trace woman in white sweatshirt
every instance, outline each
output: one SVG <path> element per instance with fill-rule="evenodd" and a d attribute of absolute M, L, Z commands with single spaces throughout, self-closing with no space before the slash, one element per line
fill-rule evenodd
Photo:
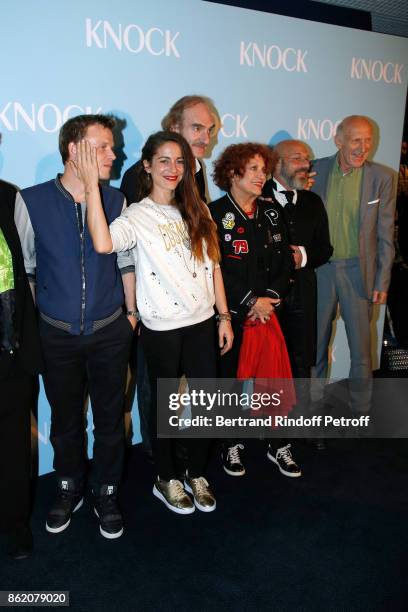
<path fill-rule="evenodd" d="M 86 186 L 87 221 L 96 252 L 109 253 L 132 249 L 135 259 L 137 304 L 141 322 L 140 334 L 151 380 L 153 402 L 150 432 L 157 432 L 157 380 L 161 378 L 176 379 L 183 373 L 190 379 L 216 378 L 216 349 L 214 315 L 214 304 L 219 314 L 218 337 L 222 355 L 231 348 L 233 336 L 221 272 L 218 263 L 220 255 L 216 227 L 198 193 L 193 176 L 194 160 L 189 145 L 179 133 L 159 132 L 150 136 L 142 151 L 142 157 L 138 164 L 139 201 L 130 205 L 109 227 L 106 222 L 99 193 L 96 151 L 87 140 L 79 143 L 75 166 Z M 207 457 L 209 439 L 185 439 L 189 457 L 187 475 L 183 485 L 177 478 L 173 457 L 173 439 L 156 437 L 154 441 L 154 455 L 158 476 L 152 491 L 169 509 L 181 514 L 189 514 L 196 508 L 206 512 L 214 510 L 216 506 L 215 498 L 203 474 Z M 170 414 L 168 402 L 158 410 Z M 193 494 L 194 505 L 186 490 Z"/>

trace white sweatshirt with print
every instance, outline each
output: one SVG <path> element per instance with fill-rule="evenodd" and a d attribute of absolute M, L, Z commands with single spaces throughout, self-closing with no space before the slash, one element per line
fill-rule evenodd
<path fill-rule="evenodd" d="M 196 324 L 208 319 L 214 314 L 214 266 L 204 247 L 204 262 L 200 262 L 192 258 L 187 230 L 180 213 L 174 205 L 157 204 L 147 196 L 138 203 L 134 203 L 112 222 L 109 228 L 113 244 L 113 251 L 118 252 L 130 249 L 134 257 L 136 272 L 136 291 L 137 305 L 143 324 L 150 329 L 158 331 L 169 330 Z"/>

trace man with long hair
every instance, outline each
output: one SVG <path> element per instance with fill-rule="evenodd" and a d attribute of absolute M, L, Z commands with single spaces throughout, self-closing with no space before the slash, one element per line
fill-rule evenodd
<path fill-rule="evenodd" d="M 161 122 L 163 130 L 178 132 L 187 140 L 195 160 L 195 180 L 202 200 L 206 202 L 206 187 L 202 159 L 206 155 L 206 150 L 214 133 L 216 126 L 214 114 L 214 107 L 212 102 L 208 97 L 197 95 L 189 95 L 181 98 L 174 103 Z M 134 164 L 124 174 L 120 188 L 126 197 L 128 204 L 137 201 L 136 197 L 137 181 L 136 164 Z"/>

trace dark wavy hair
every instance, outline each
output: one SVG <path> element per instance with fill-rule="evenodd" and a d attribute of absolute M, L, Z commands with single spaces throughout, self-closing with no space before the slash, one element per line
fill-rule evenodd
<path fill-rule="evenodd" d="M 264 159 L 267 175 L 272 174 L 278 158 L 271 148 L 263 144 L 250 142 L 246 143 L 234 144 L 227 147 L 213 164 L 214 169 L 212 176 L 215 184 L 224 191 L 229 191 L 231 186 L 232 179 L 234 175 L 238 175 L 243 176 L 247 164 L 254 156 L 258 155 Z"/>
<path fill-rule="evenodd" d="M 207 253 L 211 260 L 218 262 L 220 258 L 216 224 L 211 219 L 206 204 L 201 200 L 194 177 L 195 161 L 189 145 L 185 139 L 179 133 L 168 131 L 159 131 L 148 138 L 142 150 L 141 158 L 136 165 L 136 183 L 137 187 L 136 202 L 151 194 L 153 187 L 152 176 L 145 171 L 143 161 L 151 162 L 159 147 L 169 142 L 173 142 L 179 145 L 184 163 L 184 172 L 183 177 L 175 190 L 175 204 L 186 224 L 191 243 L 192 253 L 199 261 L 203 261 L 204 256 L 203 249 L 203 241 L 206 241 Z"/>

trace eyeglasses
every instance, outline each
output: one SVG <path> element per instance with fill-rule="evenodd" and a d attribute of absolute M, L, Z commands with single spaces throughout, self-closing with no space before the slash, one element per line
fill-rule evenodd
<path fill-rule="evenodd" d="M 301 163 L 306 162 L 304 163 L 310 164 L 311 163 L 311 159 L 309 157 L 298 155 L 290 155 L 288 156 L 282 156 L 282 158 L 287 159 L 296 163 Z"/>

